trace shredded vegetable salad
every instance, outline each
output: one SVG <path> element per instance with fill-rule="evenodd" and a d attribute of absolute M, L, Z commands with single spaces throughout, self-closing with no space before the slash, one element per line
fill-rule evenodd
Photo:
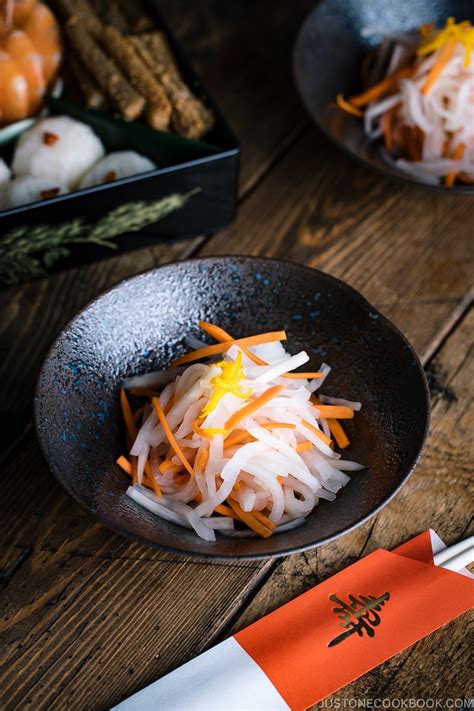
<path fill-rule="evenodd" d="M 339 108 L 363 119 L 365 134 L 371 139 L 383 139 L 387 153 L 401 170 L 430 184 L 443 184 L 451 188 L 456 182 L 474 184 L 474 26 L 468 21 L 457 23 L 450 17 L 444 28 L 438 31 L 433 25 L 421 26 L 419 34 L 386 38 L 373 56 L 369 56 L 371 66 L 366 65 L 368 90 L 344 100 L 342 94 L 337 97 Z"/>
<path fill-rule="evenodd" d="M 235 339 L 220 327 L 201 321 L 199 327 L 218 343 L 209 346 L 194 338 L 186 339 L 194 350 L 176 359 L 169 369 L 128 378 L 120 392 L 120 402 L 127 434 L 128 455 L 119 457 L 117 463 L 132 479 L 126 495 L 159 517 L 194 530 L 203 539 L 214 542 L 216 530 L 228 536 L 268 536 L 302 525 L 321 499 L 334 500 L 338 491 L 350 480 L 347 472 L 362 469 L 363 465 L 343 459 L 334 446 L 343 449 L 350 444 L 340 420 L 351 419 L 361 407 L 360 402 L 315 395 L 331 370 L 324 362 L 318 372 L 293 372 L 310 360 L 305 350 L 292 356 L 282 347 L 287 335 L 282 331 Z M 140 398 L 141 404 L 134 412 L 130 405 L 131 398 Z"/>

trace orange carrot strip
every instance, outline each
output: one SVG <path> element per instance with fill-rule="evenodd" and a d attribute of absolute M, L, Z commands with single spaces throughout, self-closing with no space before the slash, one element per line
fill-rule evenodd
<path fill-rule="evenodd" d="M 227 501 L 229 505 L 237 515 L 237 517 L 251 529 L 263 537 L 266 538 L 270 536 L 272 532 L 270 528 L 259 521 L 253 516 L 255 515 L 242 510 L 238 503 L 229 498 Z"/>
<path fill-rule="evenodd" d="M 230 342 L 234 340 L 230 334 L 220 327 L 210 323 L 202 321 L 200 321 L 198 325 L 203 330 L 214 338 L 219 342 Z M 239 347 L 246 356 L 258 365 L 267 365 L 267 363 L 254 354 L 247 348 L 241 345 Z"/>
<path fill-rule="evenodd" d="M 146 474 L 144 474 L 142 482 L 142 485 L 151 490 L 152 492 L 153 490 L 153 488 L 151 483 L 149 480 L 149 479 Z"/>
<path fill-rule="evenodd" d="M 197 435 L 205 438 L 210 440 L 212 439 L 212 435 L 211 435 L 204 430 L 199 426 L 198 421 L 202 422 L 202 418 L 198 418 L 197 420 L 194 420 L 192 427 L 192 431 Z"/>
<path fill-rule="evenodd" d="M 286 373 L 281 376 L 282 377 L 290 379 L 318 379 L 323 377 L 324 373 L 318 371 L 313 372 L 298 372 L 294 373 L 292 372 Z"/>
<path fill-rule="evenodd" d="M 234 340 L 230 334 L 218 326 L 201 320 L 198 325 L 203 330 L 220 342 L 230 342 Z M 306 373 L 303 372 L 299 373 L 287 373 L 282 376 L 286 378 L 301 379 L 305 378 L 309 379 L 322 377 L 324 373 L 316 372 L 310 372 Z M 239 346 L 243 353 L 257 365 L 267 366 L 270 364 L 253 353 L 247 348 L 245 346 L 239 345 Z"/>
<path fill-rule="evenodd" d="M 158 398 L 154 397 L 152 401 L 153 406 L 163 428 L 165 434 L 171 446 L 175 452 L 178 458 L 191 476 L 194 474 L 193 470 L 176 440 L 170 428 L 164 412 L 160 405 Z"/>
<path fill-rule="evenodd" d="M 171 456 L 165 459 L 159 467 L 160 474 L 164 474 L 170 471 L 174 474 L 182 471 L 183 467 L 181 464 L 174 464 Z"/>
<path fill-rule="evenodd" d="M 275 421 L 271 421 L 260 425 L 262 428 L 269 429 L 273 428 L 288 429 L 295 429 L 296 425 L 289 423 L 279 422 Z"/>
<path fill-rule="evenodd" d="M 262 523 L 266 526 L 271 529 L 275 528 L 277 524 L 270 519 L 264 514 L 260 511 L 252 511 L 251 513 L 253 517 Z"/>
<path fill-rule="evenodd" d="M 163 474 L 167 472 L 173 465 L 172 460 L 171 458 L 166 458 L 159 466 L 159 472 Z"/>
<path fill-rule="evenodd" d="M 152 471 L 150 462 L 146 460 L 144 469 L 148 479 L 151 481 L 152 487 L 155 493 L 158 497 L 162 496 L 161 488 L 155 478 Z"/>
<path fill-rule="evenodd" d="M 342 93 L 338 93 L 336 98 L 336 102 L 339 107 L 346 112 L 352 115 L 360 118 L 364 115 L 362 110 L 353 105 L 348 101 L 344 99 Z"/>
<path fill-rule="evenodd" d="M 225 424 L 226 429 L 232 430 L 244 419 L 269 402 L 283 390 L 285 386 L 273 386 L 249 403 L 240 409 L 229 418 Z"/>
<path fill-rule="evenodd" d="M 437 61 L 431 69 L 421 90 L 422 95 L 427 95 L 433 87 L 440 75 L 442 71 L 451 58 L 456 48 L 457 41 L 453 38 L 443 46 L 440 50 Z"/>
<path fill-rule="evenodd" d="M 340 419 L 352 419 L 354 416 L 354 411 L 350 408 L 345 406 L 329 405 L 317 405 L 316 408 L 319 412 L 321 416 L 325 418 Z"/>
<path fill-rule="evenodd" d="M 234 340 L 230 334 L 220 327 L 216 325 L 209 322 L 203 321 L 199 321 L 198 325 L 200 329 L 205 331 L 205 332 L 216 340 L 220 342 L 226 342 Z"/>
<path fill-rule="evenodd" d="M 131 462 L 124 456 L 122 455 L 116 460 L 116 464 L 126 473 L 130 476 L 131 476 L 132 472 Z"/>
<path fill-rule="evenodd" d="M 120 391 L 120 402 L 123 416 L 127 431 L 132 439 L 134 441 L 137 435 L 137 430 L 132 413 L 125 390 L 122 388 Z"/>
<path fill-rule="evenodd" d="M 200 450 L 200 454 L 197 455 L 194 466 L 195 469 L 199 469 L 198 468 L 202 471 L 206 465 L 209 458 L 209 449 L 205 448 L 207 449 L 202 449 Z"/>
<path fill-rule="evenodd" d="M 331 444 L 331 440 L 322 432 L 317 428 L 305 420 L 302 420 L 302 424 L 307 428 L 309 429 L 326 444 L 329 445 Z"/>
<path fill-rule="evenodd" d="M 302 452 L 311 450 L 313 448 L 313 444 L 308 441 L 304 441 L 306 442 L 300 442 L 296 444 L 296 448 L 295 448 L 297 452 Z"/>
<path fill-rule="evenodd" d="M 331 419 L 327 419 L 327 423 L 331 432 L 340 448 L 343 449 L 350 445 L 350 441 L 341 425 L 340 424 L 337 419 L 333 419 L 329 418 Z"/>
<path fill-rule="evenodd" d="M 145 475 L 143 480 L 143 484 L 154 492 L 157 497 L 161 497 L 162 493 L 160 488 L 154 477 L 151 475 Z"/>
<path fill-rule="evenodd" d="M 240 520 L 239 518 L 230 507 L 223 504 L 219 504 L 214 510 L 215 512 L 227 517 L 231 517 L 235 519 L 236 520 Z"/>
<path fill-rule="evenodd" d="M 361 94 L 350 97 L 348 101 L 355 107 L 361 107 L 365 106 L 382 95 L 392 88 L 395 83 L 400 79 L 412 75 L 415 69 L 411 67 L 405 67 L 390 75 Z"/>
<path fill-rule="evenodd" d="M 188 353 L 176 359 L 171 363 L 171 367 L 175 367 L 179 365 L 201 359 L 207 357 L 225 352 L 233 345 L 241 346 L 251 346 L 278 341 L 286 340 L 287 337 L 285 331 L 272 332 L 256 335 L 241 339 L 236 339 L 213 345 Z"/>
<path fill-rule="evenodd" d="M 246 430 L 240 429 L 235 429 L 224 441 L 224 447 L 226 448 L 231 447 L 237 444 L 246 443 L 254 440 L 255 438 L 249 434 Z"/>
<path fill-rule="evenodd" d="M 466 147 L 465 143 L 460 143 L 456 148 L 453 153 L 452 158 L 454 160 L 459 160 L 463 157 Z M 458 175 L 456 171 L 450 171 L 445 177 L 445 187 L 453 187 L 457 176 Z"/>

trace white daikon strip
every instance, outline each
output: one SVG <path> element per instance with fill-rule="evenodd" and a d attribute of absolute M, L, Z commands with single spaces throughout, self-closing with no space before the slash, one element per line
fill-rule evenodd
<path fill-rule="evenodd" d="M 143 450 L 144 446 L 153 446 L 150 441 L 152 432 L 157 422 L 157 417 L 155 411 L 152 409 L 147 419 L 138 432 L 134 443 L 129 453 L 134 456 L 138 456 Z"/>
<path fill-rule="evenodd" d="M 234 530 L 234 520 L 231 518 L 218 516 L 220 517 L 205 518 L 206 525 L 213 529 L 222 531 L 225 530 Z"/>
<path fill-rule="evenodd" d="M 268 383 L 272 380 L 303 365 L 309 361 L 309 357 L 306 352 L 303 351 L 298 354 L 269 367 L 254 379 L 258 382 Z"/>
<path fill-rule="evenodd" d="M 313 393 L 319 389 L 323 384 L 325 380 L 331 371 L 331 367 L 323 362 L 319 369 L 319 372 L 323 373 L 323 376 L 317 379 L 311 380 L 308 386 L 308 392 Z"/>
<path fill-rule="evenodd" d="M 138 388 L 152 388 L 157 385 L 161 387 L 175 380 L 176 376 L 181 374 L 185 370 L 186 366 L 182 366 L 174 369 L 154 371 L 140 375 L 132 376 L 124 379 L 122 384 L 125 389 Z"/>
<path fill-rule="evenodd" d="M 336 398 L 323 395 L 320 395 L 319 398 L 323 404 L 327 404 L 338 405 L 348 407 L 356 411 L 360 411 L 362 406 L 360 402 L 352 401 L 341 398 Z"/>

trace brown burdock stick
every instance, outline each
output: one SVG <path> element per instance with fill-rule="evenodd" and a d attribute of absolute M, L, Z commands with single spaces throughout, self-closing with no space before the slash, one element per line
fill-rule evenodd
<path fill-rule="evenodd" d="M 121 115 L 128 120 L 135 120 L 142 112 L 145 106 L 145 100 L 141 94 L 136 91 L 122 74 L 116 65 L 102 50 L 89 32 L 83 20 L 71 17 L 66 24 L 66 33 L 81 60 L 93 75 L 99 85 L 108 96 Z"/>
<path fill-rule="evenodd" d="M 100 32 L 101 26 L 101 22 L 95 14 L 88 0 L 49 0 L 49 3 L 52 7 L 64 20 L 68 20 L 74 18 L 82 20 L 89 31 L 95 35 Z"/>
<path fill-rule="evenodd" d="M 150 71 L 135 49 L 131 42 L 113 27 L 109 25 L 103 29 L 102 37 L 105 48 L 119 64 L 126 73 L 130 81 L 146 99 L 146 117 L 149 124 L 156 129 L 166 130 L 169 126 L 171 111 L 171 104 L 163 87 Z"/>
<path fill-rule="evenodd" d="M 70 48 L 67 54 L 66 64 L 79 91 L 87 108 L 98 108 L 104 105 L 104 96 L 96 82 L 90 73 L 85 68 L 81 62 L 73 53 Z"/>
<path fill-rule="evenodd" d="M 132 36 L 130 40 L 146 67 L 161 83 L 172 105 L 171 124 L 174 130 L 185 137 L 197 139 L 202 137 L 212 126 L 214 122 L 213 114 L 189 89 L 181 77 L 170 48 L 162 33 L 153 32 Z"/>
<path fill-rule="evenodd" d="M 182 79 L 177 66 L 171 49 L 163 32 L 159 31 L 153 31 L 130 37 L 140 51 L 147 55 L 147 64 L 152 67 L 158 62 L 163 67 L 159 67 L 161 72 L 166 71 L 172 76 L 178 79 Z"/>

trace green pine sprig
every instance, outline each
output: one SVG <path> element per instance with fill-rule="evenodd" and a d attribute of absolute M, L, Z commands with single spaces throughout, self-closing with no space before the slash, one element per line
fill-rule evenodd
<path fill-rule="evenodd" d="M 24 279 L 43 275 L 47 269 L 51 268 L 57 260 L 70 255 L 70 246 L 77 244 L 87 244 L 116 249 L 117 245 L 112 240 L 120 234 L 137 231 L 163 218 L 172 212 L 183 207 L 192 196 L 202 189 L 197 187 L 185 194 L 175 193 L 152 203 L 142 201 L 130 202 L 113 209 L 94 224 L 89 224 L 78 218 L 54 225 L 20 226 L 13 229 L 0 239 L 0 281 L 10 286 Z"/>

